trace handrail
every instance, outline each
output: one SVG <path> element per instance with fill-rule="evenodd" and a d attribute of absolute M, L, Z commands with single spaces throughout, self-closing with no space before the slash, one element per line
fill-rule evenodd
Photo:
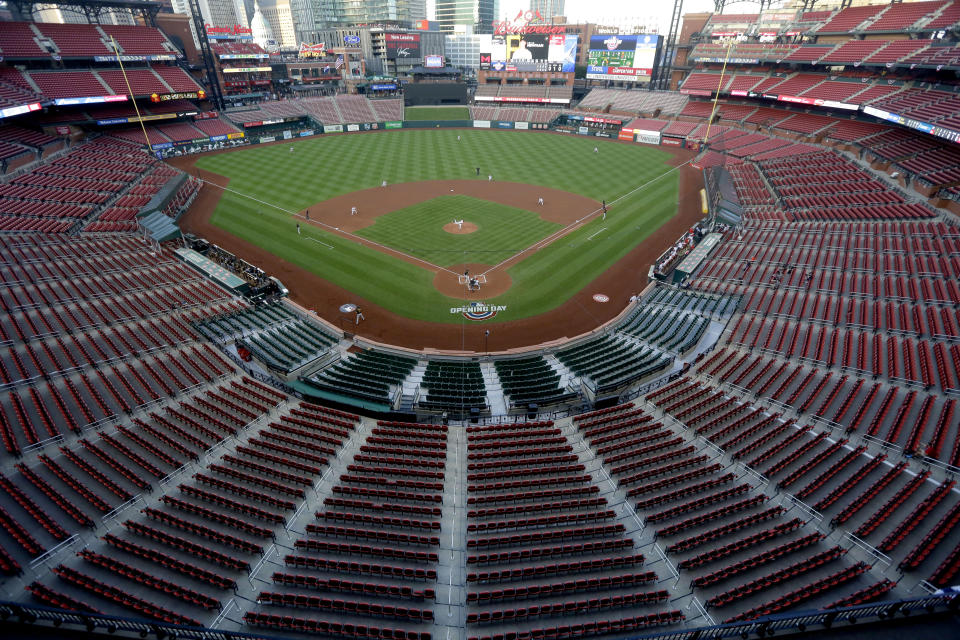
<path fill-rule="evenodd" d="M 887 621 L 899 612 L 910 616 L 913 620 L 957 610 L 960 605 L 958 594 L 938 591 L 923 597 L 824 610 L 809 610 L 773 615 L 756 620 L 683 629 L 667 630 L 634 637 L 630 640 L 672 640 L 702 638 L 717 640 L 725 638 L 767 637 L 779 630 L 799 630 L 814 631 L 818 628 L 830 628 L 841 623 L 854 624 Z M 162 638 L 160 630 L 174 637 L 201 640 L 241 640 L 274 639 L 279 637 L 260 633 L 255 634 L 199 627 L 180 626 L 163 622 L 106 615 L 97 613 L 73 612 L 38 605 L 10 602 L 0 602 L 0 619 L 16 618 L 21 624 L 50 624 L 62 629 L 75 627 L 92 633 L 99 629 L 117 637 L 142 638 L 141 632 L 153 633 Z"/>

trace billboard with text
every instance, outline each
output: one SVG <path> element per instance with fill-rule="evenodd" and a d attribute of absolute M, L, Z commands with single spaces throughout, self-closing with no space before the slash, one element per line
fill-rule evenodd
<path fill-rule="evenodd" d="M 388 32 L 384 34 L 386 49 L 386 58 L 391 60 L 404 59 L 421 59 L 420 37 L 420 33 L 392 33 Z"/>
<path fill-rule="evenodd" d="M 633 82 L 649 82 L 653 72 L 657 54 L 661 41 L 661 36 L 652 34 L 624 35 L 593 35 L 590 40 L 588 54 L 587 78 L 591 79 Z"/>
<path fill-rule="evenodd" d="M 526 34 L 480 35 L 480 68 L 484 70 L 540 72 L 574 72 L 578 35 L 526 33 Z"/>

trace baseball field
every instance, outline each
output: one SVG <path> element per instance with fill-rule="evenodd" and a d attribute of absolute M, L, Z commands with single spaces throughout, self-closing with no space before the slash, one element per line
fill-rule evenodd
<path fill-rule="evenodd" d="M 392 314 L 415 321 L 448 324 L 462 323 L 463 317 L 450 311 L 468 300 L 504 308 L 491 322 L 509 322 L 540 315 L 565 303 L 678 214 L 678 158 L 661 148 L 545 133 L 486 130 L 406 129 L 379 133 L 325 136 L 202 156 L 194 162 L 207 175 L 223 177 L 224 188 L 208 221 L 212 226 L 346 291 L 357 301 L 375 305 Z M 480 292 L 467 290 L 464 270 L 481 280 Z M 625 275 L 640 283 L 646 273 Z"/>

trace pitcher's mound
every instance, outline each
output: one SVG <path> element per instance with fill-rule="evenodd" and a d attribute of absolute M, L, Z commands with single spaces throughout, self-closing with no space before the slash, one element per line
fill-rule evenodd
<path fill-rule="evenodd" d="M 469 291 L 466 284 L 460 282 L 460 274 L 467 270 L 474 275 L 480 274 L 490 269 L 491 265 L 473 263 L 457 265 L 449 268 L 455 272 L 439 271 L 434 278 L 434 286 L 442 294 L 450 297 L 467 300 L 486 300 L 506 293 L 512 285 L 512 280 L 505 270 L 499 269 L 485 274 L 484 278 L 487 282 L 481 283 L 479 290 Z"/>
<path fill-rule="evenodd" d="M 452 222 L 443 226 L 443 230 L 449 233 L 460 235 L 472 233 L 478 230 L 477 225 L 473 223 L 464 221 L 462 225 L 458 225 Z"/>

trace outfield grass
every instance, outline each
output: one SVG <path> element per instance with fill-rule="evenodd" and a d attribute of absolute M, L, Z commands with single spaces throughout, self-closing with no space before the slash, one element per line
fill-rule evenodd
<path fill-rule="evenodd" d="M 405 107 L 404 120 L 416 121 L 433 120 L 441 121 L 448 120 L 470 120 L 469 107 L 457 106 L 446 106 L 442 107 Z"/>
<path fill-rule="evenodd" d="M 447 310 L 458 303 L 434 290 L 432 272 L 315 227 L 303 226 L 303 237 L 296 236 L 294 213 L 328 198 L 379 185 L 385 179 L 391 184 L 438 179 L 485 179 L 488 172 L 498 180 L 542 185 L 613 203 L 606 221 L 598 219 L 509 268 L 513 284 L 509 292 L 489 302 L 509 305 L 494 321 L 506 321 L 539 314 L 562 304 L 676 213 L 679 174 L 664 163 L 672 155 L 655 147 L 619 144 L 590 138 L 539 133 L 480 130 L 410 130 L 318 137 L 293 142 L 294 154 L 288 145 L 254 146 L 223 154 L 202 157 L 197 163 L 201 168 L 229 177 L 231 191 L 225 192 L 212 217 L 212 223 L 384 308 L 413 319 L 454 323 L 460 319 Z M 435 221 L 410 223 L 410 236 L 423 238 L 437 226 Z M 384 224 L 402 226 L 389 215 L 382 218 Z M 476 178 L 476 166 L 481 166 L 481 178 Z M 653 180 L 646 188 L 628 193 Z"/>
<path fill-rule="evenodd" d="M 453 195 L 440 197 L 378 217 L 374 224 L 357 232 L 361 236 L 443 267 L 466 263 L 497 264 L 563 227 L 543 220 L 535 213 L 465 196 Z M 478 225 L 478 230 L 470 234 L 452 234 L 443 230 L 444 225 L 452 222 L 454 218 L 468 221 Z"/>

